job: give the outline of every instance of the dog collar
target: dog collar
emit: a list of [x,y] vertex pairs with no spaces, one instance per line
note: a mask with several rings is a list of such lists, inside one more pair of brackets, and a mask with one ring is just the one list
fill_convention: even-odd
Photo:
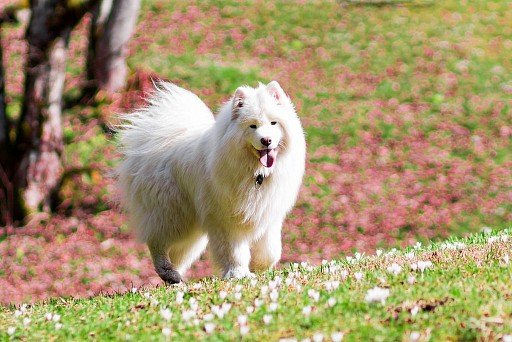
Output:
[[258,189],[260,188],[263,182],[264,178],[265,178],[263,174],[258,174],[255,178],[255,188]]

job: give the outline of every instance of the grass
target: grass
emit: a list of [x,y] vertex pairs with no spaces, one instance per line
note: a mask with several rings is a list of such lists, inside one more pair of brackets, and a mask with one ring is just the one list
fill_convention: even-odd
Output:
[[[327,341],[336,333],[342,333],[346,341],[375,340],[381,341],[412,340],[497,340],[512,333],[512,307],[510,282],[512,271],[509,255],[512,245],[511,228],[501,231],[485,232],[462,239],[455,238],[425,247],[417,246],[384,252],[371,256],[357,255],[314,267],[307,264],[291,264],[281,269],[265,273],[252,280],[227,281],[208,278],[178,286],[147,289],[135,289],[124,295],[103,295],[88,299],[57,298],[30,306],[0,308],[0,339],[44,340],[81,339],[184,340],[206,339],[213,340],[236,340],[242,337],[240,326],[249,327],[242,339],[253,340],[265,340],[318,338],[321,333]],[[389,290],[389,297],[371,303],[365,300],[369,290],[377,286]],[[214,306],[230,308],[218,314]],[[431,266],[421,270],[422,262],[431,262]],[[6,331],[9,327],[16,328],[10,337]],[[177,300],[180,291],[184,301]],[[169,336],[163,335],[167,327]],[[392,267],[399,273],[391,273]]]
[[[411,241],[441,240],[480,231],[484,225],[496,229],[511,227],[512,207],[509,198],[512,184],[512,12],[506,0],[189,1],[143,0],[136,32],[129,46],[130,90],[143,84],[136,81],[148,75],[168,79],[198,94],[215,111],[239,85],[278,80],[295,103],[307,136],[307,174],[296,207],[283,225],[283,259],[306,260],[316,264],[356,251],[374,253],[375,249],[410,245]],[[119,158],[107,126],[113,114],[136,105],[138,94],[122,93],[111,103],[100,96],[94,106],[79,105],[63,110],[65,149],[63,157],[66,174],[59,196],[62,200],[52,214],[30,228],[3,235],[0,227],[0,303],[37,301],[52,296],[87,296],[102,290],[159,282],[143,246],[136,246],[128,233],[126,219],[113,203],[113,186],[110,176]],[[279,311],[269,328],[258,335],[260,316],[251,316],[251,337],[295,335],[300,338],[321,330],[327,333],[332,320],[349,338],[357,339],[363,325],[372,337],[380,336],[379,329],[393,328],[389,339],[400,339],[415,329],[426,334],[426,324],[432,328],[431,337],[469,339],[471,330],[495,340],[502,333],[499,324],[485,322],[485,327],[475,329],[468,317],[465,328],[455,328],[462,320],[430,321],[437,309],[421,320],[421,312],[406,327],[401,313],[396,320],[387,322],[386,310],[404,300],[430,299],[426,294],[406,292],[408,299],[399,294],[411,287],[397,282],[406,279],[404,273],[395,278],[387,277],[392,287],[386,308],[363,303],[366,290],[375,285],[373,279],[342,284],[334,293],[342,306],[325,311],[319,303],[308,321],[293,321],[291,312]],[[108,321],[103,328],[94,324],[97,316],[88,305],[89,301],[58,299],[51,308],[38,306],[29,310],[62,310],[62,329],[57,337],[87,337],[93,330],[97,336],[124,338],[124,332],[137,336],[136,330],[159,337],[163,324],[158,315],[161,306],[139,308],[133,316],[149,312],[147,324],[125,326],[126,320]],[[8,111],[11,117],[17,117],[23,92],[23,65],[27,46],[23,44],[24,28],[22,24],[2,26]],[[74,100],[83,81],[88,29],[84,23],[71,36],[65,99]],[[139,293],[97,300],[113,306],[113,310],[101,309],[105,314],[120,315],[117,305],[126,305],[126,310],[147,302]],[[236,323],[217,326],[224,339],[239,337]],[[173,324],[173,334],[202,336],[202,324],[196,330]],[[160,303],[172,303],[174,291],[158,289],[152,295],[159,298]],[[446,282],[439,285],[439,299],[449,295],[441,293],[448,278],[443,278],[439,266],[423,275],[428,280],[429,273]],[[53,329],[53,324],[41,322],[43,313],[33,316],[28,333],[38,324]],[[289,305],[278,310],[304,304],[302,296],[291,292]],[[491,265],[478,270],[502,276],[505,269],[491,269]],[[17,324],[7,312],[1,327]],[[201,260],[196,266],[198,275],[210,268]],[[468,303],[466,312],[476,312],[479,302]],[[204,284],[229,289],[230,285],[217,281]],[[65,314],[77,310],[76,317],[85,317],[84,323]],[[450,280],[450,284],[470,283],[471,279]],[[456,304],[453,300],[439,307],[439,311]],[[484,329],[489,324],[495,334],[491,336]],[[321,292],[321,302],[325,303],[325,292]],[[200,294],[202,306],[207,294]],[[318,284],[327,277],[318,275]],[[268,282],[268,274],[259,283]],[[323,324],[317,318],[328,318]]]

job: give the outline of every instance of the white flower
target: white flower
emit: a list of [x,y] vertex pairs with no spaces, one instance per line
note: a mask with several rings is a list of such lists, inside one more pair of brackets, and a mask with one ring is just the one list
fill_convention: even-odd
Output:
[[510,261],[510,258],[508,254],[505,254],[502,258],[503,262],[505,265],[509,265]]
[[211,308],[212,313],[216,315],[217,317],[222,319],[224,317],[224,313],[222,309],[218,306],[216,305],[212,305]]
[[60,321],[61,317],[59,314],[54,314],[52,318],[53,321],[56,322]]
[[258,298],[256,298],[254,304],[255,302],[255,307],[259,307],[263,305],[264,301],[262,299]]
[[253,306],[249,306],[246,308],[246,312],[249,314],[253,313],[255,308]]
[[418,332],[415,331],[410,333],[410,341],[417,341],[419,340],[421,336],[419,332]]
[[205,314],[203,317],[203,320],[206,321],[212,321],[214,319],[214,315],[211,313],[207,313],[209,314]]
[[242,297],[242,293],[240,292],[236,292],[234,295],[234,299],[236,300],[240,300]]
[[160,312],[160,314],[164,320],[169,321],[172,317],[172,313],[167,307],[166,309],[162,309]]
[[162,329],[162,334],[167,337],[171,335],[171,329],[167,327],[166,327]]
[[319,299],[319,294],[320,296],[319,292],[313,289],[309,289],[308,292],[308,296],[314,300],[316,303]]
[[149,292],[144,292],[143,295],[144,298],[149,299],[151,298],[151,296]]
[[250,280],[250,285],[253,287],[257,285],[258,280],[254,278]]
[[176,294],[176,298],[175,302],[180,305],[181,304],[183,303],[184,292],[180,291],[179,290]]
[[195,283],[194,285],[193,283],[192,289],[197,290],[201,289],[202,288],[202,284],[200,283]]
[[247,316],[245,315],[239,315],[237,318],[238,323],[240,326],[248,324],[247,323]]
[[414,252],[408,252],[410,253],[406,253],[405,256],[407,259],[413,259],[415,255]]
[[131,292],[133,293],[137,293],[138,289],[136,287],[132,287]]
[[497,236],[492,236],[488,238],[487,242],[488,244],[492,244],[499,241],[501,239]]
[[271,324],[270,323],[272,320],[272,315],[268,314],[267,314],[263,316],[263,321],[265,325]]
[[393,263],[393,264],[387,267],[387,271],[392,274],[397,275],[401,272],[402,268],[401,266],[396,263]]
[[416,280],[416,277],[413,275],[409,275],[409,276],[407,280],[410,285],[414,284]]
[[362,254],[358,252],[357,251],[354,255],[355,259],[358,261],[362,259],[363,258],[363,254]]
[[326,259],[322,259],[321,264],[324,266],[328,264],[328,261]]
[[24,313],[20,310],[15,310],[14,315],[16,317],[18,317],[22,315]]
[[45,319],[48,321],[51,321],[53,316],[53,315],[52,313],[48,313],[45,315]]
[[159,301],[153,298],[151,298],[151,306],[158,306],[159,302]]
[[237,284],[235,287],[235,292],[240,292],[242,290],[243,286],[241,284]]
[[512,335],[503,335],[502,339],[503,341],[504,342],[512,342]]
[[16,327],[13,327],[11,326],[7,328],[7,333],[10,337],[11,336],[15,333],[16,329]]
[[195,317],[196,314],[194,310],[183,310],[182,313],[182,319],[185,321],[187,321],[194,317]]
[[225,314],[227,314],[231,308],[232,306],[232,304],[230,303],[223,303],[221,306],[221,308]]
[[411,315],[414,316],[419,312],[420,308],[418,306],[414,306],[410,311]]
[[489,227],[485,226],[483,228],[482,226],[482,231],[484,234],[488,234],[487,235],[492,233],[492,229]]
[[267,294],[268,290],[268,286],[266,285],[262,285],[264,286],[261,286],[260,290],[261,294],[263,297]]
[[248,334],[249,330],[249,327],[246,325],[242,326],[240,326],[240,333],[241,335],[245,335]]
[[357,272],[354,274],[354,278],[358,281],[360,281],[362,278],[363,280],[364,274],[361,272]]
[[323,334],[321,333],[315,333],[313,336],[313,341],[316,342],[322,342],[324,338]]
[[278,299],[279,295],[277,291],[275,290],[274,290],[270,293],[270,297],[271,301],[276,302]]
[[422,245],[422,243],[418,241],[413,247],[413,248],[417,250],[421,249]]
[[370,303],[373,302],[381,302],[381,304],[384,304],[386,300],[390,293],[389,289],[377,287],[373,287],[375,288],[368,290],[368,291],[365,297],[365,301]]
[[334,342],[341,342],[343,338],[344,335],[343,332],[335,332],[331,333],[331,340]]
[[278,285],[278,281],[271,281],[273,280],[269,281],[268,286],[269,290],[273,291],[274,290],[276,289]]
[[23,319],[23,325],[26,326],[30,324],[31,320],[30,318],[26,317]]
[[273,302],[269,304],[269,311],[272,312],[276,311],[278,307],[278,304],[274,302]]
[[340,283],[339,281],[328,281],[324,283],[324,285],[327,291],[329,291],[329,292],[338,288]]
[[327,302],[329,307],[333,307],[336,303],[337,302],[335,298],[331,297],[327,300],[329,301]]
[[304,308],[303,306],[302,313],[303,315],[307,317],[308,316],[311,314],[311,307],[309,306],[305,306]]
[[300,263],[301,267],[306,268],[308,265],[309,264],[305,261],[304,261]]
[[219,295],[220,299],[224,300],[227,296],[227,292],[222,290],[219,292]]
[[211,334],[214,330],[215,328],[215,324],[213,323],[205,323],[204,328],[204,329],[207,334]]
[[349,273],[347,270],[344,269],[340,271],[340,273],[341,279],[345,280],[348,277]]
[[377,249],[376,252],[376,256],[379,257],[383,254],[383,250],[381,249]]
[[55,328],[56,330],[60,330],[61,329],[63,325],[61,323],[57,322],[56,324],[55,322]]
[[431,261],[418,261],[417,264],[418,269],[421,273],[422,272],[427,269],[432,267],[433,265]]

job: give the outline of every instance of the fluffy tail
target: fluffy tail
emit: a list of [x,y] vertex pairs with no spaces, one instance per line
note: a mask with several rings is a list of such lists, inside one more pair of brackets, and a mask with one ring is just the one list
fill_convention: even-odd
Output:
[[132,156],[145,155],[169,146],[175,141],[191,135],[202,133],[214,124],[214,117],[209,108],[194,94],[171,83],[158,82],[154,93],[150,97],[146,106],[132,113],[119,116],[123,123],[117,127],[121,152],[128,158]]
[[116,196],[121,205],[130,212],[131,224],[136,230],[141,241],[146,241],[151,231],[144,228],[150,224],[146,221],[152,216],[144,212],[144,208],[140,202],[143,197],[147,202],[161,195],[160,190],[166,184],[167,178],[162,179],[161,165],[165,162],[165,157],[173,144],[192,135],[200,135],[214,124],[214,117],[206,105],[194,94],[173,84],[161,82],[157,84],[155,92],[149,99],[146,106],[132,113],[121,116],[122,124],[116,127],[118,135],[119,149],[123,157],[115,172],[117,183]]

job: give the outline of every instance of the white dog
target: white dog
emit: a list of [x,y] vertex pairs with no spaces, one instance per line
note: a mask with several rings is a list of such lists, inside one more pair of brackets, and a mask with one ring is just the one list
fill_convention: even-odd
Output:
[[148,245],[156,271],[163,280],[170,283],[178,283],[191,264],[198,259],[208,245],[214,260],[221,269],[224,278],[240,278],[254,275],[250,271],[268,269],[275,265],[281,255],[281,229],[284,218],[295,203],[305,170],[305,140],[300,121],[289,98],[276,81],[254,88],[245,86],[237,89],[233,97],[221,109],[216,119],[204,103],[195,94],[169,83],[158,83],[156,92],[146,107],[122,117],[126,123],[119,128],[121,150],[124,156],[118,170],[122,199],[140,239]]

